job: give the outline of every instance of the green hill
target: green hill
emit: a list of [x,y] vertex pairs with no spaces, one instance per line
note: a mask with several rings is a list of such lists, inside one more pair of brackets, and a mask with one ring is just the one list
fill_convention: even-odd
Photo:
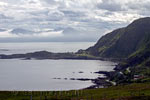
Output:
[[[94,46],[87,49],[88,50],[82,51],[82,52],[86,52],[86,53],[91,55],[98,56],[106,58],[126,58],[133,53],[145,47],[150,36],[150,18],[148,17],[144,18],[142,18],[134,21],[129,25],[127,27],[118,29],[113,31],[112,32],[105,35],[101,38],[99,40]],[[79,52],[81,53],[81,51]]]
[[112,75],[110,79],[111,80],[116,82],[119,84],[129,83],[138,82],[150,82],[150,17],[146,17],[146,18],[137,19],[127,26],[128,27],[118,29],[113,31],[112,32],[105,35],[101,38],[100,39],[94,46],[89,48],[85,50],[81,50],[77,53],[92,55],[92,56],[96,56],[104,58],[118,58],[116,59],[126,58],[125,60],[119,63],[115,69],[116,70]]
[[79,90],[65,91],[0,91],[0,100],[150,100],[150,87],[149,83],[137,83],[135,84],[126,85],[122,86],[123,85],[117,86],[113,86],[108,88],[92,89]]
[[120,76],[117,74],[115,74],[113,75],[111,80],[115,81],[119,84],[138,82],[142,83],[145,82],[150,82],[150,37],[147,37],[146,41],[145,39],[145,43],[143,43],[143,47],[138,50],[129,56],[126,61],[124,61],[120,63],[119,64],[116,68],[116,72],[122,72],[123,74],[124,75]]

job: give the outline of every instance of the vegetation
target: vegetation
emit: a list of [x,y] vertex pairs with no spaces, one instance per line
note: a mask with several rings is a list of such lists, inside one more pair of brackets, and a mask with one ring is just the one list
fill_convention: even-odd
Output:
[[118,29],[102,37],[94,46],[89,48],[86,50],[79,50],[78,52],[74,53],[53,53],[44,51],[24,54],[2,55],[0,55],[1,60],[2,59],[21,58],[31,59],[29,58],[44,59],[99,59],[104,58],[108,59],[113,58],[121,59],[125,58],[127,59],[123,61],[118,64],[115,69],[115,72],[111,72],[109,76],[109,80],[113,82],[116,82],[118,86],[113,86],[108,88],[98,89],[83,90],[75,91],[61,91],[63,92],[58,91],[48,92],[49,91],[41,92],[37,92],[39,91],[33,92],[15,92],[1,91],[0,94],[0,100],[27,100],[31,99],[38,100],[44,100],[50,99],[59,100],[77,100],[81,99],[86,100],[92,99],[91,100],[139,100],[150,100],[150,19],[148,16],[147,18],[143,18],[136,20],[125,28]]
[[88,50],[83,50],[78,53],[81,53],[81,55],[84,51],[84,55],[86,52],[88,55],[92,55],[105,58],[114,58],[121,59],[125,58],[126,60],[120,62],[115,69],[115,72],[110,76],[110,80],[115,82],[118,84],[124,84],[136,82],[150,82],[150,38],[150,17],[145,17],[147,18],[142,18],[134,21],[129,25],[127,27],[115,30],[103,36],[94,46],[87,49]]
[[140,50],[146,46],[148,41],[149,41],[150,37],[150,27],[149,29],[150,23],[150,18],[148,17],[146,18],[142,18],[134,21],[129,25],[127,27],[118,29],[113,31],[112,32],[105,35],[101,38],[99,40],[94,46],[87,49],[88,50],[83,50],[83,52],[87,52],[89,54],[96,56],[98,56],[106,58],[126,58],[135,52],[139,51]]
[[[150,77],[149,79],[150,75],[150,48],[149,48],[150,46],[146,46],[145,48],[141,50],[136,52],[130,56],[127,60],[119,64],[116,68],[116,72],[121,72],[124,74],[121,76],[117,75],[119,74],[114,74],[111,79],[111,80],[115,81],[119,84],[129,83],[138,82],[138,83],[141,82],[141,83],[146,82],[150,82]],[[118,78],[119,77],[121,78]]]
[[150,83],[138,83],[140,84],[135,83],[134,84],[126,85],[114,86],[107,88],[95,89],[81,90],[63,91],[28,91],[1,91],[0,94],[0,100],[142,100],[149,100],[150,98]]

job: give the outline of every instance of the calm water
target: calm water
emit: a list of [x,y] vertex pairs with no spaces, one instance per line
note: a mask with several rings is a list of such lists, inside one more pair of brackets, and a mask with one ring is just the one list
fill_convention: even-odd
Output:
[[40,51],[44,50],[52,52],[75,52],[79,50],[80,49],[87,49],[89,47],[94,45],[96,43],[94,42],[37,42],[39,43],[35,42],[30,42],[28,43],[0,43],[0,54],[8,54],[23,53],[27,53],[31,52]]
[[[63,90],[80,89],[93,85],[91,81],[87,81],[69,80],[71,78],[90,78],[103,77],[103,75],[94,74],[93,72],[100,71],[98,70],[105,71],[109,71],[113,70],[115,63],[107,61],[91,60],[30,60],[10,59],[6,60],[8,59],[2,60],[1,58],[0,63],[0,90]],[[76,51],[81,48],[83,49],[88,47],[94,43],[76,43],[70,44],[72,43],[6,43],[5,45],[1,45],[4,43],[0,43],[0,48],[5,49],[9,49],[9,51],[2,50],[1,53],[12,54],[10,53],[15,53],[20,52],[18,53],[23,53],[31,51],[43,50],[59,52],[74,51]],[[82,71],[84,73],[78,73]],[[61,78],[59,79],[53,79],[55,78]],[[67,80],[63,79],[67,77]]]

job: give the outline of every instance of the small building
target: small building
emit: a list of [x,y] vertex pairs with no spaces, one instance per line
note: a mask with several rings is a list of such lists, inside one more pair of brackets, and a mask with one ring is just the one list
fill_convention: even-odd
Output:
[[142,75],[134,75],[134,80],[144,79],[143,78],[145,77]]

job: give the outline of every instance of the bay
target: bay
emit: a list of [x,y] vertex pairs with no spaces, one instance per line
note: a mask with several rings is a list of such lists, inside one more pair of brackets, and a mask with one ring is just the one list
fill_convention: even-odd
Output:
[[[94,84],[90,81],[69,80],[72,78],[83,78],[94,79],[98,77],[105,77],[102,75],[96,74],[93,72],[102,71],[112,71],[116,64],[116,63],[108,61],[92,60],[63,60],[65,59],[57,60],[36,60],[32,59],[32,60],[11,59],[10,59],[0,59],[0,90],[18,90],[22,91],[24,90],[33,91],[37,90],[38,91],[43,91],[50,90],[48,91],[57,90],[65,90],[80,89],[88,87]],[[45,50],[52,52],[65,52],[69,51],[70,52],[74,52],[80,49],[84,49],[94,44],[92,41],[92,43],[88,43],[84,42],[82,43],[79,42],[75,43],[0,43],[1,52],[2,54],[23,53],[38,51]],[[8,49],[8,51],[6,50],[4,49]]]

